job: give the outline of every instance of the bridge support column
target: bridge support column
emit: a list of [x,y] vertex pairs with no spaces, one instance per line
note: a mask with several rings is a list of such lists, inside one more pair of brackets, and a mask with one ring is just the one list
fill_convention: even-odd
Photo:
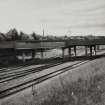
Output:
[[36,58],[35,57],[35,50],[32,50],[32,59]]
[[43,57],[43,49],[41,47],[41,57],[43,60],[44,55]]
[[76,57],[76,46],[74,46],[74,51]]
[[62,58],[64,58],[64,53],[65,49],[63,47],[62,49]]
[[98,44],[96,49],[99,50],[100,48],[100,46]]
[[71,47],[68,48],[68,53],[71,58]]
[[87,57],[88,53],[88,48],[87,50],[88,46],[85,46],[85,54]]
[[96,46],[95,44],[94,48],[95,56],[96,54]]
[[92,46],[90,46],[90,56],[92,56]]
[[25,59],[25,52],[22,52],[22,61],[24,64],[26,60]]
[[17,61],[17,52],[15,48],[13,51],[14,60]]

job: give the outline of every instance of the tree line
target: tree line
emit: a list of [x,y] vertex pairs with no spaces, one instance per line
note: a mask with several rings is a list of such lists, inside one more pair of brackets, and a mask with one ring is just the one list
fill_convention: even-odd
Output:
[[105,36],[99,36],[91,35],[77,36],[68,36],[66,35],[62,36],[48,35],[44,36],[36,33],[34,32],[33,32],[30,34],[25,33],[22,31],[18,32],[17,29],[13,28],[14,29],[10,29],[7,33],[0,33],[0,40],[14,40],[12,41],[19,40],[60,40],[75,39],[79,39],[83,40],[86,39],[84,40],[93,39],[105,39]]
[[0,40],[40,40],[40,37],[42,37],[34,32],[30,34],[27,34],[22,31],[18,32],[17,29],[13,28],[14,29],[10,29],[7,33],[0,33]]

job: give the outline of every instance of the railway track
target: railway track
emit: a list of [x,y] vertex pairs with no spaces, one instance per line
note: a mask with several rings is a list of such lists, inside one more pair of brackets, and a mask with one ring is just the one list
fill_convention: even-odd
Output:
[[82,65],[90,61],[91,60],[85,60],[83,61],[79,61],[76,63],[61,69],[57,70],[58,71],[53,71],[49,73],[38,77],[24,82],[12,87],[5,89],[0,92],[0,98],[3,98],[16,93],[25,89],[32,86],[42,82],[56,76],[70,70],[80,66],[81,65]]
[[[32,64],[27,64],[29,65],[15,65],[11,67],[0,67],[0,73],[6,72],[13,71],[26,67],[30,66]],[[55,56],[50,58],[54,59],[58,58],[56,57],[61,58],[62,58],[62,55],[59,55],[60,56],[58,57],[58,55],[54,55]],[[80,53],[80,52],[79,51],[79,53]],[[48,57],[48,59],[49,59],[49,58]]]
[[[67,67],[65,67],[56,71],[53,71],[44,75],[40,76],[39,77],[28,80],[18,84],[10,87],[8,88],[7,86],[7,88],[0,91],[0,98],[3,98],[16,93],[25,89],[32,86],[42,82],[58,75],[70,70],[80,66],[81,65],[88,62],[92,60],[95,60],[93,59],[89,60],[78,61],[78,62]],[[30,69],[26,71],[22,72],[17,73],[19,72],[14,73],[16,74],[10,75],[5,76],[7,77],[1,77],[0,75],[1,80],[0,78],[0,83],[7,82],[11,80],[17,79],[17,78],[25,76],[33,73],[37,73],[41,71],[46,70],[48,68],[56,66],[64,63],[65,62],[61,62],[54,64],[50,64],[49,66],[49,64],[42,67],[40,67],[35,70],[35,67],[34,69]]]
[[[1,67],[0,68],[0,74],[3,73],[8,72],[11,71],[9,72],[14,71],[20,69],[25,67],[25,68],[33,64],[28,64],[26,65],[15,65],[11,67],[3,67],[5,68]],[[51,57],[52,59],[56,58],[56,55],[55,57]],[[104,49],[98,51],[96,52],[100,52]],[[79,55],[81,52],[82,51],[79,51]],[[58,57],[58,56],[57,55],[57,57]],[[61,56],[60,55],[60,57],[61,57]]]
[[0,73],[8,72],[12,70],[15,70],[23,68],[25,66],[17,66],[13,67],[9,67],[5,68],[0,68]]
[[7,70],[6,73],[4,71],[0,72],[0,83],[6,82],[20,77],[28,75],[32,73],[38,72],[44,70],[42,69],[46,69],[57,65],[64,63],[61,61],[60,62],[56,62],[56,65],[55,62],[52,62],[48,64],[46,64],[42,66],[36,67],[31,67],[30,69],[28,64],[27,67],[22,67],[24,66],[14,68],[12,69]]
[[10,73],[9,72],[6,76],[5,74],[1,75],[0,76],[0,83],[6,82],[11,80],[16,79],[20,77],[21,77],[34,73],[39,72],[45,69],[47,69],[51,67],[59,65],[65,62],[57,62],[59,63],[55,63],[47,64],[43,66],[35,68],[33,68],[25,70],[21,70],[20,72],[18,71]]
[[[32,64],[26,64],[16,65],[8,67],[0,67],[0,74],[3,73],[9,73],[9,72],[17,70],[28,67],[32,65],[38,65],[34,63],[30,63]],[[50,59],[50,62],[46,61],[49,63],[52,63],[56,60],[53,60],[57,58],[53,57]],[[61,59],[60,57],[59,59]],[[54,61],[51,61],[52,60]]]

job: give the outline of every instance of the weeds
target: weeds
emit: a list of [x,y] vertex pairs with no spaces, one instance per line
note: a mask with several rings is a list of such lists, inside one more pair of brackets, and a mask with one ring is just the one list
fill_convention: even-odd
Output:
[[104,79],[105,79],[104,74],[103,76],[95,75],[95,76],[90,78],[90,80],[83,80],[80,78],[75,82],[70,83],[66,81],[66,83],[63,79],[63,78],[60,77],[60,82],[62,87],[61,89],[57,89],[53,87],[52,90],[53,90],[49,96],[49,99],[44,101],[41,105],[96,105],[102,102],[103,101],[102,98],[102,94],[105,93],[105,90],[102,90],[101,85],[100,87],[99,82],[103,80]]
[[15,104],[11,103],[3,104],[1,105],[105,105],[105,84],[104,86],[105,82],[105,74],[101,75],[93,75],[93,77],[90,77],[89,80],[84,80],[80,78],[77,81],[71,82],[68,81],[63,79],[62,77],[59,78],[60,82],[60,86],[59,87],[55,86],[51,87],[50,93],[48,95],[47,99],[45,99],[41,101],[39,97],[38,96],[38,92],[37,85],[33,85],[32,88],[32,100],[29,102],[24,100],[24,103],[22,104]]

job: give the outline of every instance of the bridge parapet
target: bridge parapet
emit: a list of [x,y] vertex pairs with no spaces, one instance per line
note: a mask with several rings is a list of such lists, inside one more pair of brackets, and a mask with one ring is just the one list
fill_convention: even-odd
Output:
[[98,39],[84,40],[73,39],[71,40],[67,40],[66,42],[66,46],[85,46],[98,45],[105,45],[105,39]]
[[15,48],[15,42],[13,41],[1,41],[0,44],[0,49],[11,48]]
[[99,45],[105,45],[105,39],[99,39],[85,40],[73,39],[69,39],[71,40],[51,40],[53,41],[49,40],[51,41],[46,40],[42,41],[4,41],[0,42],[0,46],[1,50],[2,48],[6,49],[7,48],[22,49],[40,49],[43,48],[41,49],[45,48],[43,49],[47,48],[51,49],[49,48],[63,48],[73,46],[84,46]]
[[55,42],[57,41],[53,42],[55,41],[51,42],[46,41],[48,42],[43,41],[37,42],[39,41],[33,43],[32,41],[32,43],[30,42],[16,42],[15,48],[17,49],[21,48],[19,49],[25,49],[23,48],[30,49],[36,49],[45,48],[43,49],[48,48],[58,48],[65,47],[65,42],[61,41],[63,42],[57,42],[59,41]]

